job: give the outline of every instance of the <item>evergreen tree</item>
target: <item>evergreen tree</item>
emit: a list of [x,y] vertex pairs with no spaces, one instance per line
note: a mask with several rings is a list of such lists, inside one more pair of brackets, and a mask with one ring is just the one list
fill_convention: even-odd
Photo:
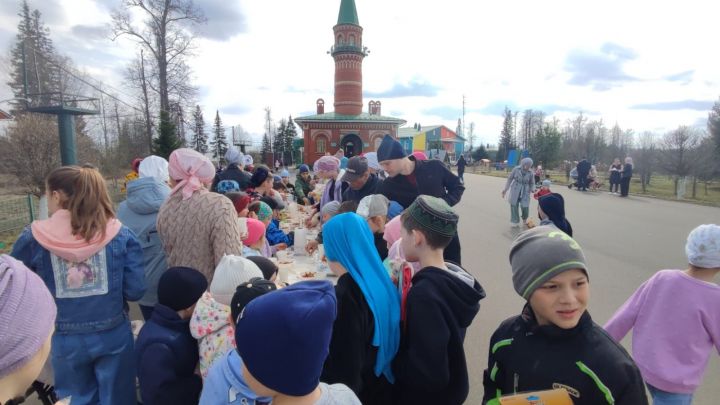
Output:
[[[16,36],[16,42],[11,51],[10,58],[11,69],[10,74],[10,79],[7,83],[16,98],[25,98],[24,80],[27,79],[27,98],[32,106],[50,104],[50,97],[49,93],[58,92],[60,88],[59,71],[55,62],[56,56],[49,30],[41,20],[41,14],[37,9],[31,12],[28,2],[24,0],[20,14],[21,19],[18,25],[18,32]],[[13,101],[13,113],[24,109],[24,102]],[[25,62],[23,70],[23,52]]]
[[285,119],[281,119],[276,130],[275,135],[273,139],[272,145],[275,152],[275,159],[282,159],[285,147],[286,124]]
[[546,123],[543,128],[537,130],[536,135],[530,139],[530,151],[533,158],[536,163],[543,162],[544,167],[551,167],[558,162],[562,140],[562,136],[556,128]]
[[214,139],[210,143],[211,150],[213,151],[213,157],[220,160],[224,159],[224,156],[228,148],[228,145],[224,128],[221,119],[219,115],[219,111],[216,110],[216,115],[215,120],[213,126],[213,131]]
[[285,145],[285,149],[286,159],[285,164],[294,164],[293,158],[294,156],[294,139],[298,136],[296,127],[292,118],[292,116],[289,116],[286,126],[286,133],[284,137]]
[[500,137],[499,142],[498,150],[496,158],[500,160],[506,160],[508,152],[516,147],[514,140],[514,126],[513,115],[510,109],[509,110],[506,105],[504,112],[504,117],[503,126]]
[[192,148],[201,153],[204,154],[208,152],[208,137],[205,131],[205,124],[203,115],[200,106],[196,104],[196,108],[193,114],[193,131],[191,143]]
[[720,100],[715,102],[709,115],[708,120],[708,129],[711,136],[714,141],[716,152],[720,153]]
[[272,155],[272,151],[271,142],[268,133],[266,132],[263,137],[261,151],[263,161],[267,159],[268,155]]
[[489,156],[487,150],[484,145],[481,144],[479,147],[472,152],[472,157],[474,161],[479,161],[482,159],[488,159]]
[[153,153],[166,159],[168,159],[170,155],[174,150],[182,147],[182,141],[178,139],[175,133],[175,126],[168,112],[162,111],[161,110],[160,115],[159,136],[153,140]]

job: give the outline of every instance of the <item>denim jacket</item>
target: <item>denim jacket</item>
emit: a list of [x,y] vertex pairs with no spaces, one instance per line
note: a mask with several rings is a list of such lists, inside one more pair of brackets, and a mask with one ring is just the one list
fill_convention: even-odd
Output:
[[[90,276],[83,276],[79,284],[69,287],[57,286],[56,279],[62,283],[70,284],[70,269],[54,269],[53,262],[57,262],[57,258],[35,240],[28,225],[14,245],[11,255],[22,262],[42,278],[55,300],[57,306],[56,333],[65,334],[88,333],[111,329],[127,321],[128,317],[124,310],[125,301],[138,301],[145,292],[142,249],[137,239],[130,229],[124,226],[108,245],[88,260],[93,261],[94,270]],[[66,271],[67,276],[60,271]]]

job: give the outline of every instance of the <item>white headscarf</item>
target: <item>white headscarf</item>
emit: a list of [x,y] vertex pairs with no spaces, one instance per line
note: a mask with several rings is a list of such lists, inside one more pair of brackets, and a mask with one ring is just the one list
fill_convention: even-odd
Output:
[[139,166],[139,178],[149,177],[153,177],[160,181],[165,182],[169,181],[168,161],[161,157],[152,155],[143,159]]
[[249,166],[253,165],[253,159],[251,155],[244,155],[243,162],[245,166]]
[[720,268],[720,226],[713,224],[707,224],[696,227],[688,236],[685,251],[690,265],[702,268]]
[[377,154],[376,152],[370,152],[363,155],[367,158],[368,167],[372,168],[379,171],[381,168],[378,161]]
[[242,165],[244,161],[244,155],[239,151],[237,147],[231,145],[227,150],[225,154],[225,159],[228,164]]

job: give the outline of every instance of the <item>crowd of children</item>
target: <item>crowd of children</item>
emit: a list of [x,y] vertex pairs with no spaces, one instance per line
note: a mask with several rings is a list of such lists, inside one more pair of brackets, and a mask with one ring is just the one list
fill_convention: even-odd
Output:
[[[462,196],[462,184],[443,170],[441,180],[421,186],[437,196],[419,194],[416,167],[431,171],[432,161],[408,159],[387,138],[376,156],[391,178],[403,176],[391,194],[369,194],[358,200],[341,200],[346,188],[339,159],[328,155],[315,165],[328,184],[323,193],[315,193],[308,166],[300,166],[293,191],[288,190],[289,173],[280,172],[280,188],[268,168],[259,164],[251,174],[244,169],[245,157],[232,147],[227,153],[227,171],[217,175],[210,161],[193,151],[179,148],[168,161],[152,156],[139,163],[139,178],[128,183],[128,198],[115,213],[102,177],[96,168],[71,166],[56,169],[46,178],[50,219],[36,221],[22,233],[10,256],[0,258],[0,404],[12,404],[37,377],[49,352],[57,396],[78,404],[277,404],[432,404],[497,403],[506,395],[562,388],[575,404],[647,404],[646,386],[656,404],[690,403],[713,347],[720,351],[720,287],[711,281],[720,271],[720,226],[703,224],[689,235],[686,247],[689,269],[661,271],[644,283],[603,329],[594,323],[588,311],[591,270],[564,214],[563,200],[544,183],[539,197],[540,224],[520,234],[509,249],[513,288],[526,302],[519,314],[503,322],[491,337],[483,398],[469,398],[468,361],[464,349],[465,337],[487,293],[469,272],[446,256],[449,248],[459,259],[458,216],[452,206]],[[278,219],[293,192],[301,203],[316,204],[322,232],[306,249],[313,252],[322,244],[326,261],[338,281],[304,281],[288,286],[278,282],[278,267],[270,258],[279,251],[292,248],[295,236],[279,230]],[[134,342],[129,319],[128,302],[139,302],[145,322]],[[367,181],[368,162],[350,159],[346,167]],[[617,342],[634,328],[633,357]],[[406,205],[393,206],[392,196],[403,197]]]

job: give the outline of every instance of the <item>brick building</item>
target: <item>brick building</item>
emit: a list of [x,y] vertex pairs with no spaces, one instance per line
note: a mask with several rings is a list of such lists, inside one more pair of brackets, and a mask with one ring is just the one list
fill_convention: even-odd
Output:
[[381,101],[369,100],[367,112],[363,112],[362,87],[362,61],[368,54],[367,47],[363,46],[362,37],[363,29],[360,25],[354,0],[342,0],[337,23],[333,28],[334,34],[334,44],[330,51],[335,63],[334,94],[334,112],[325,113],[325,101],[321,99],[316,100],[316,115],[297,117],[294,121],[302,128],[304,141],[303,162],[310,164],[325,154],[334,154],[339,150],[343,150],[345,156],[349,157],[376,150],[383,137],[387,134],[397,137],[398,128],[407,121],[381,115]]

